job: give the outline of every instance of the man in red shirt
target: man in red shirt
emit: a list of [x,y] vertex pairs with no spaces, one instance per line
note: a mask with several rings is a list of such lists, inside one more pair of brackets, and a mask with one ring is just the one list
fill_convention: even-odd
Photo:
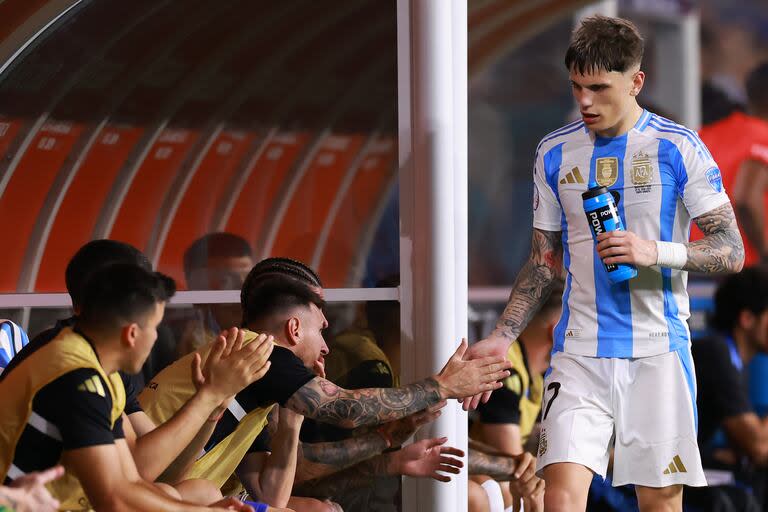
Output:
[[[768,202],[768,62],[764,62],[750,73],[746,84],[749,114],[735,112],[723,119],[702,128],[700,132],[701,139],[711,152],[721,171],[724,188],[728,190],[735,209],[745,248],[745,266],[768,261],[768,234],[766,230],[766,206]],[[691,232],[691,241],[703,237],[695,225]]]

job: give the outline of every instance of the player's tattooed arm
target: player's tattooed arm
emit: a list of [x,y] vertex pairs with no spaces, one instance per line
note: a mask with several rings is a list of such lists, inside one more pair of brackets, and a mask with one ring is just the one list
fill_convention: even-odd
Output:
[[429,378],[410,385],[398,388],[373,388],[354,390],[346,390],[323,378],[315,377],[292,395],[286,403],[286,407],[309,418],[347,428],[355,428],[367,425],[375,425],[396,420],[427,408],[441,401],[441,389],[435,378]]
[[518,463],[516,459],[510,456],[498,454],[500,455],[489,454],[475,449],[470,449],[469,453],[468,468],[470,475],[486,475],[497,481],[509,481],[513,479],[515,471],[518,469]]
[[694,219],[697,225],[705,236],[701,239],[687,244],[687,262],[683,269],[690,271],[709,273],[730,273],[740,271],[743,265],[745,252],[742,240],[731,204],[727,203]]
[[296,473],[296,483],[320,478],[332,474],[369,459],[379,454],[389,447],[387,441],[379,434],[374,432],[359,436],[355,436],[345,440],[334,442],[310,443],[299,443],[298,465]]
[[529,259],[519,273],[512,290],[507,305],[498,322],[494,334],[512,340],[516,339],[523,330],[531,318],[548,297],[557,279],[562,263],[562,256],[563,250],[561,232],[546,231],[534,228]]
[[302,496],[311,497],[321,499],[337,497],[351,491],[372,486],[376,478],[386,474],[389,463],[387,455],[380,455],[355,465],[345,470],[334,474],[330,477],[319,477],[304,481],[296,481],[294,492]]

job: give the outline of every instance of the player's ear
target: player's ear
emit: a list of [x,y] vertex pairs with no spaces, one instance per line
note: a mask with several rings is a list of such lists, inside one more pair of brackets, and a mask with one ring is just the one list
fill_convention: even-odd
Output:
[[631,96],[637,96],[643,88],[645,76],[644,72],[638,69],[632,76],[632,84],[630,92]]
[[122,327],[121,332],[121,343],[126,346],[132,348],[136,345],[137,338],[139,333],[139,325],[135,322],[126,325]]
[[286,339],[290,345],[294,346],[298,344],[300,340],[301,336],[301,322],[298,316],[291,316],[285,323],[285,329]]

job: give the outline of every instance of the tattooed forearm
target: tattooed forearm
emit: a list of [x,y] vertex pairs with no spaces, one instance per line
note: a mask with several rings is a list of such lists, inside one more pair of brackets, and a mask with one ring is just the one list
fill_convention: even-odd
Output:
[[375,425],[399,419],[438,403],[441,399],[438,383],[432,377],[401,388],[374,388],[355,390],[347,390],[339,387],[327,380],[317,377],[306,384],[292,395],[286,403],[287,407],[298,413],[321,422],[329,423],[346,428],[354,428],[365,425]]
[[503,455],[491,455],[475,449],[470,449],[469,454],[469,465],[468,470],[470,475],[486,475],[498,481],[510,481],[513,477],[513,473],[517,467],[517,463],[515,459],[511,457]]
[[709,212],[694,220],[705,236],[701,239],[687,244],[688,261],[683,269],[691,271],[710,273],[728,273],[740,271],[743,265],[744,257],[744,249],[734,213],[730,202]]
[[520,272],[515,282],[507,305],[496,326],[496,333],[514,340],[524,329],[531,318],[548,297],[557,278],[559,270],[562,264],[562,245],[561,232],[544,231],[534,228],[533,233],[530,257]]
[[334,474],[330,477],[317,478],[299,483],[298,481],[294,487],[294,494],[302,496],[324,499],[337,497],[351,491],[368,487],[372,485],[377,477],[388,474],[388,467],[390,454],[384,454],[373,458],[340,472]]
[[312,443],[299,443],[298,465],[296,475],[297,482],[320,478],[335,473],[379,454],[387,448],[387,443],[382,436],[375,433],[363,435],[336,442]]

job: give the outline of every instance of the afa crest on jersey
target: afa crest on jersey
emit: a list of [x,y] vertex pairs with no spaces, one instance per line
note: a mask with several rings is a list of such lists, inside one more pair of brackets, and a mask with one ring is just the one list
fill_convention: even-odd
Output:
[[615,184],[618,178],[618,157],[604,157],[596,159],[596,172],[595,174],[597,183],[602,186],[609,187]]

